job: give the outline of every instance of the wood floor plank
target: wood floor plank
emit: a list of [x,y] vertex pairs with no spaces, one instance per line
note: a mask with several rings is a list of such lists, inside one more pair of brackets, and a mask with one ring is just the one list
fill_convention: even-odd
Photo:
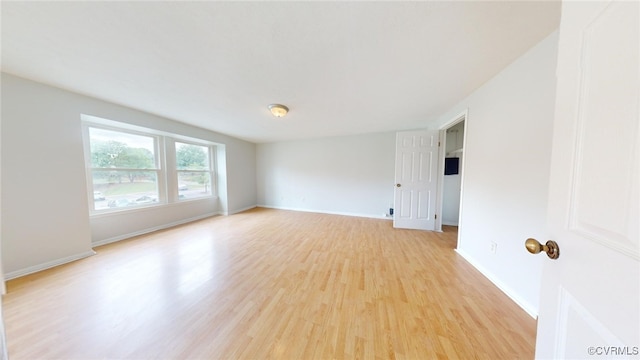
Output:
[[442,233],[393,229],[391,221],[266,209],[255,209],[240,214],[211,218],[96,248],[96,256],[10,281],[3,302],[9,352],[12,359],[149,359],[356,359],[414,359],[459,358],[464,359],[533,358],[536,322],[531,318],[455,252],[456,230],[448,227]]

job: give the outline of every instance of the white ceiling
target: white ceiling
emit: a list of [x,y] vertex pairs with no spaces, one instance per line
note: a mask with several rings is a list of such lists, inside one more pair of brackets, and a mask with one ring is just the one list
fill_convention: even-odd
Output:
[[[255,142],[265,142],[316,137],[423,128],[558,27],[561,6],[557,1],[444,2],[8,2],[2,1],[2,71]],[[291,109],[289,115],[280,119],[272,117],[266,107],[271,103],[283,103]]]

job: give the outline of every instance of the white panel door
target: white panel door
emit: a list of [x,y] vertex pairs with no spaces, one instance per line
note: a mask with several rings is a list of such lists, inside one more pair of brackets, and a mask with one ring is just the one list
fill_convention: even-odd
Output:
[[536,344],[536,357],[542,359],[636,359],[640,357],[640,312],[639,193],[640,135],[639,118],[640,100],[639,16],[640,10],[638,1],[624,2],[569,2],[563,3],[558,56],[555,122],[549,198],[549,237],[558,243],[561,256],[556,260],[545,259]]
[[438,131],[413,131],[397,133],[396,144],[396,157],[394,209],[394,227],[399,228],[430,230],[435,230],[435,215],[436,181],[438,146]]
[[0,283],[1,281],[0,289],[0,360],[8,360],[8,354],[7,350],[5,330],[4,325],[4,321],[2,309],[2,299],[6,291],[5,283],[4,278],[1,256],[0,257]]

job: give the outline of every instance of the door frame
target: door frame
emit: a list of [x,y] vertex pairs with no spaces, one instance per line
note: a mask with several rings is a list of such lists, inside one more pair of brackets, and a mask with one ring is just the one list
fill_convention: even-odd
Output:
[[[436,213],[440,215],[436,218],[435,229],[437,231],[442,232],[443,193],[444,171],[446,152],[446,138],[447,130],[452,127],[465,120],[465,128],[463,138],[463,148],[466,151],[468,120],[468,108],[454,116],[454,117],[449,121],[439,127],[439,140],[440,142],[438,158],[438,178],[436,202]],[[464,185],[466,156],[463,155],[460,167],[461,184],[459,221],[458,228],[460,229],[463,224],[462,219],[463,209],[462,205],[464,197]],[[457,239],[456,244],[457,245],[459,239]]]

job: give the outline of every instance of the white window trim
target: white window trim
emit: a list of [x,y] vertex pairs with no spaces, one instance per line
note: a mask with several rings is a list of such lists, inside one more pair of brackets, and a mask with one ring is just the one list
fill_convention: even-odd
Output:
[[[169,167],[167,176],[170,190],[168,193],[173,202],[183,202],[194,201],[202,199],[211,198],[218,199],[216,168],[216,146],[209,142],[205,142],[192,139],[188,139],[175,137],[168,137],[167,139],[171,144],[165,147],[168,153],[171,152],[171,161],[173,166]],[[175,143],[177,142],[187,144],[207,147],[209,154],[209,170],[177,170],[176,148]],[[210,174],[211,180],[211,194],[193,198],[179,199],[179,186],[178,173],[180,172],[205,172]]]
[[[218,144],[214,142],[156,130],[88,115],[82,113],[81,117],[87,188],[90,216],[106,216],[117,213],[141,211],[147,208],[153,208],[171,206],[181,203],[194,201],[213,200],[218,199],[217,164],[216,160]],[[158,199],[157,203],[135,205],[130,207],[114,208],[96,210],[94,203],[94,192],[92,172],[96,170],[91,164],[90,127],[138,135],[153,137],[156,150],[156,169],[134,169],[144,171],[155,171],[157,175]],[[208,147],[209,155],[211,183],[211,194],[187,199],[179,199],[178,186],[178,173],[176,161],[175,142],[184,143]]]

